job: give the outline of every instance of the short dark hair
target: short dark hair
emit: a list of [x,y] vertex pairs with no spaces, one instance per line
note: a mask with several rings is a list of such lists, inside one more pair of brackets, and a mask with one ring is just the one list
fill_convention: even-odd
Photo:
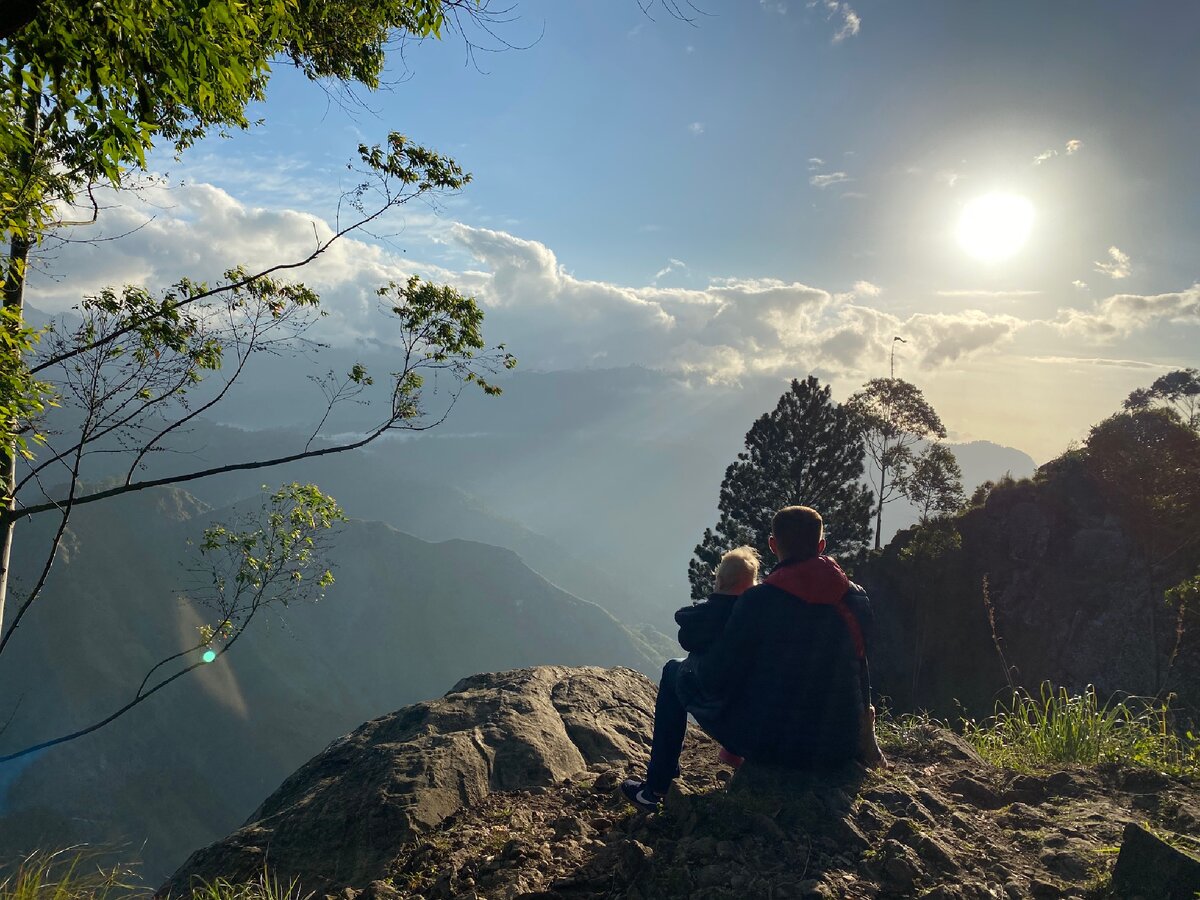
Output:
[[823,519],[817,511],[809,507],[797,505],[783,508],[776,513],[772,521],[771,533],[775,538],[778,555],[781,560],[806,559],[816,556],[823,536]]

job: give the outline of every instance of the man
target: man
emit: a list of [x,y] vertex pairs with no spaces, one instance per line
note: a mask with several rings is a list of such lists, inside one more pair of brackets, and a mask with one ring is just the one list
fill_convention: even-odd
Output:
[[768,547],[780,561],[762,585],[750,588],[738,599],[723,631],[706,651],[669,661],[663,670],[656,707],[650,760],[645,781],[627,780],[621,787],[626,797],[642,810],[655,810],[676,775],[689,711],[703,729],[733,754],[753,761],[799,768],[815,768],[841,765],[859,756],[861,724],[867,714],[864,626],[870,614],[867,597],[824,552],[823,520],[818,512],[806,506],[789,506],[775,513]]

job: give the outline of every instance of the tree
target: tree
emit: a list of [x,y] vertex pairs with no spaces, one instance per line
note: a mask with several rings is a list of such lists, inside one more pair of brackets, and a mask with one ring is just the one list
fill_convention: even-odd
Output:
[[773,411],[758,417],[745,437],[745,449],[727,469],[719,493],[719,519],[714,529],[706,529],[688,571],[694,599],[702,598],[712,591],[713,571],[723,552],[745,543],[756,548],[765,560],[771,558],[768,543],[772,517],[779,508],[790,505],[809,505],[824,516],[829,553],[853,558],[865,550],[870,537],[871,492],[860,483],[863,474],[864,448],[855,420],[845,406],[832,403],[830,389],[811,376],[804,381],[793,380]]
[[903,495],[906,475],[912,460],[912,446],[921,440],[946,437],[946,430],[937,414],[915,385],[899,378],[878,378],[870,381],[848,401],[847,405],[858,418],[868,453],[874,465],[873,486],[876,490],[875,529],[875,550],[880,549],[883,505]]
[[[18,514],[12,524],[56,516],[57,525],[35,584],[20,600],[0,641],[1,655],[42,593],[73,511],[80,506],[154,487],[183,484],[233,471],[264,468],[359,448],[394,430],[423,430],[441,423],[464,387],[474,384],[488,394],[500,393],[489,376],[516,363],[503,347],[487,348],[482,337],[482,312],[472,298],[415,277],[379,288],[381,314],[388,317],[397,353],[388,377],[378,379],[361,364],[320,382],[326,402],[314,408],[312,431],[293,449],[275,457],[196,466],[156,477],[143,476],[145,459],[184,433],[190,421],[212,409],[236,386],[248,360],[257,353],[319,350],[305,335],[320,313],[318,296],[302,284],[278,279],[277,272],[307,264],[355,224],[325,239],[306,258],[254,273],[234,268],[214,287],[184,279],[159,295],[137,286],[102,291],[79,304],[80,324],[70,332],[47,337],[30,369],[72,413],[73,428],[14,458]],[[242,553],[240,574],[220,576],[213,583],[238,586],[236,599],[214,603],[218,615],[200,646],[169,656],[151,668],[132,700],[98,722],[37,746],[46,746],[85,734],[108,723],[198,665],[188,654],[219,640],[225,653],[261,607],[288,595],[292,580],[321,588],[324,583],[306,578],[304,566],[317,564],[307,529],[341,515],[313,486],[291,486],[279,499],[290,511],[271,509],[267,531],[215,531],[202,550]],[[359,226],[420,195],[463,187],[469,177],[453,162],[393,134],[386,147],[360,147],[366,181],[349,194]],[[380,409],[375,426],[355,438],[329,437],[322,432],[334,408],[350,401]],[[125,453],[128,467],[116,483],[95,486],[81,479],[82,467],[91,454]],[[427,378],[439,379],[443,405],[430,411],[422,392]],[[193,400],[198,387],[218,372],[223,381]],[[38,424],[32,419],[17,422],[26,432]],[[277,548],[282,561],[271,562]]]
[[904,478],[901,488],[904,494],[919,511],[921,524],[927,523],[932,515],[937,516],[957,512],[964,504],[961,469],[953,452],[941,442],[934,442],[914,459]]
[[[99,180],[118,186],[129,168],[145,168],[147,151],[163,142],[181,151],[209,131],[247,128],[246,105],[263,97],[273,63],[284,59],[312,78],[378,87],[388,42],[393,36],[434,37],[466,16],[488,17],[486,0],[156,0],[113,0],[87,4],[74,0],[27,0],[6,8],[0,50],[0,240],[9,250],[2,264],[3,305],[0,377],[0,474],[5,501],[0,513],[0,621],[6,604],[14,524],[17,459],[39,435],[31,424],[53,395],[33,369],[36,335],[25,327],[23,304],[31,250],[55,227],[66,225],[58,211],[86,195],[91,221],[99,212],[91,188]],[[130,330],[175,325],[176,304],[168,302],[129,325]],[[448,186],[434,181],[424,185],[421,192]],[[180,298],[179,305],[193,304],[197,297]]]
[[[100,291],[81,304],[82,326],[68,334],[37,335],[25,326],[23,304],[31,251],[61,221],[58,210],[85,195],[93,219],[98,211],[91,189],[97,181],[119,186],[129,170],[144,167],[148,149],[164,141],[180,152],[208,131],[247,128],[246,105],[263,97],[272,63],[285,59],[311,78],[378,86],[387,45],[393,36],[436,36],[460,14],[486,17],[486,0],[143,0],[80,5],[74,0],[38,0],[24,25],[19,14],[0,47],[0,232],[8,253],[1,266],[4,295],[0,380],[0,459],[6,498],[0,517],[0,622],[8,621],[0,640],[1,654],[41,595],[74,508],[158,485],[184,483],[234,470],[263,468],[362,446],[393,429],[425,429],[440,422],[464,385],[476,383],[488,394],[500,392],[487,378],[516,361],[501,347],[486,348],[481,334],[482,312],[472,298],[416,278],[379,289],[382,311],[396,320],[397,359],[388,377],[378,380],[360,364],[322,384],[327,406],[306,443],[279,457],[197,468],[158,478],[139,478],[144,459],[228,394],[253,354],[297,348],[320,309],[317,294],[279,276],[313,261],[339,238],[420,195],[461,189],[471,178],[456,163],[393,132],[384,146],[359,147],[365,181],[343,198],[338,227],[302,258],[251,271],[235,267],[213,287],[184,278],[160,294],[135,286]],[[15,528],[40,516],[58,517],[58,524],[35,583],[4,617]],[[320,432],[333,406],[346,401],[377,403],[382,408],[375,427],[353,441],[329,441]],[[118,449],[131,454],[124,481],[98,489],[79,477],[86,456]],[[78,430],[64,436],[43,434],[45,409],[60,404],[72,407]],[[430,376],[451,383],[447,408],[432,413],[424,407],[422,387]],[[154,667],[130,704],[78,734],[107,723],[157,690],[148,679],[175,656]],[[194,403],[197,385],[220,371],[225,383]],[[234,626],[217,621],[209,640]],[[189,663],[158,687],[195,667]]]
[[1132,392],[1124,402],[1124,408],[1128,411],[1146,410],[1158,405],[1165,404],[1173,408],[1179,415],[1185,424],[1194,429],[1200,429],[1200,370],[1193,368],[1187,368],[1166,373],[1155,380],[1149,388],[1139,388]]

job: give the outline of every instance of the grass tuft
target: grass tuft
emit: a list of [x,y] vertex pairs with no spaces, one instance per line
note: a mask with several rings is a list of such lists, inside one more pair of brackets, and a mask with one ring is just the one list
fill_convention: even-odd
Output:
[[136,883],[135,873],[129,867],[120,865],[104,865],[100,853],[85,847],[74,846],[51,852],[37,851],[23,858],[11,871],[0,873],[0,900],[111,900],[145,890]]
[[297,877],[285,883],[265,868],[255,880],[243,882],[234,882],[221,877],[211,882],[203,882],[192,891],[191,900],[311,900],[315,892],[303,892]]
[[1081,694],[1071,695],[1064,687],[1057,690],[1044,683],[1037,698],[1018,688],[1008,704],[998,703],[994,716],[979,722],[970,719],[963,722],[964,737],[991,763],[1015,769],[1027,769],[1052,764],[1073,764],[1093,765],[1106,761],[1146,767],[1177,775],[1200,775],[1200,742],[1190,732],[1181,736],[1172,727],[1169,703],[1137,698],[1100,703],[1094,687],[1090,686]]

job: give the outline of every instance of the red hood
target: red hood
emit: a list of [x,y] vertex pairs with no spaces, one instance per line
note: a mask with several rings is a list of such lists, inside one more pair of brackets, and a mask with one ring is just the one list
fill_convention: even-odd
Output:
[[835,560],[827,556],[819,556],[799,562],[780,564],[768,575],[764,583],[777,587],[809,603],[830,605],[838,603],[845,595],[849,588],[850,582]]

